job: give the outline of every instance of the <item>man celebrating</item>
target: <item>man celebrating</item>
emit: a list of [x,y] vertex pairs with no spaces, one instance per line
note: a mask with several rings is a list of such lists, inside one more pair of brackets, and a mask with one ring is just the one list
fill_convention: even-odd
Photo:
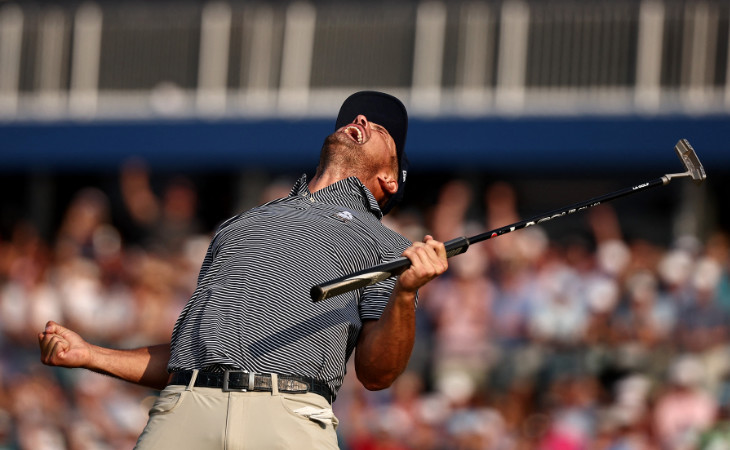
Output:
[[[336,420],[330,407],[343,380],[348,359],[355,350],[356,377],[370,390],[386,389],[404,371],[413,347],[417,290],[448,268],[444,245],[429,236],[415,244],[381,224],[380,219],[402,198],[408,163],[404,151],[408,119],[404,105],[396,98],[380,92],[364,91],[353,94],[342,105],[336,123],[336,131],[325,139],[315,176],[309,181],[302,175],[288,196],[252,209],[222,223],[211,242],[199,274],[197,288],[176,322],[170,343],[129,350],[114,350],[91,345],[74,332],[50,321],[39,337],[42,362],[49,365],[81,367],[162,390],[136,447],[141,449],[220,448],[337,448]],[[411,260],[411,267],[398,277],[316,303],[308,295],[311,286],[402,256]]]

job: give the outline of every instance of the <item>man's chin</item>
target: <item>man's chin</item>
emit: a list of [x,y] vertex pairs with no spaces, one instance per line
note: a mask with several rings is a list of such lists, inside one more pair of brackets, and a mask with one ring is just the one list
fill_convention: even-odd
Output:
[[324,142],[322,150],[330,153],[338,151],[349,151],[356,150],[357,146],[349,137],[341,133],[333,133],[326,138]]

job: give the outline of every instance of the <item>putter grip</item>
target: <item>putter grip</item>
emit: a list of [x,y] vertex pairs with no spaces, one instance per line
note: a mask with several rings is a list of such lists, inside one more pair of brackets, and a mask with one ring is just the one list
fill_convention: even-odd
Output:
[[[400,257],[392,261],[385,263],[344,276],[312,287],[310,293],[312,300],[319,301],[379,282],[402,273],[410,267],[411,263],[409,259],[405,257]],[[468,249],[469,241],[466,237],[460,237],[444,243],[448,258],[463,253]]]

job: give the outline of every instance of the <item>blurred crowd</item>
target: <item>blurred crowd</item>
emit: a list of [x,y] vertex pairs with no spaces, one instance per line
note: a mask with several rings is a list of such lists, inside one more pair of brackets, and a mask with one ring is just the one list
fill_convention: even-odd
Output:
[[[368,392],[359,384],[351,369],[334,405],[341,448],[353,450],[398,449],[599,449],[612,450],[730,448],[730,277],[730,236],[720,231],[703,237],[683,235],[668,245],[624,238],[615,212],[606,205],[583,212],[591,238],[553,240],[538,225],[471,247],[468,252],[451,259],[449,272],[420,291],[416,343],[408,370],[386,391]],[[132,164],[123,168],[119,178],[121,197],[117,201],[95,186],[79,190],[66,208],[52,239],[41,237],[34,223],[19,221],[8,235],[0,235],[0,449],[130,449],[141,431],[156,392],[87,371],[50,368],[40,364],[36,336],[50,318],[76,330],[90,342],[122,349],[168,341],[177,315],[189,297],[212,232],[200,224],[197,187],[184,178],[173,178],[159,194],[153,190],[145,166]],[[386,223],[416,241],[428,232],[441,240],[471,235],[520,220],[517,195],[508,183],[493,183],[481,193],[464,180],[445,181],[431,205],[423,210],[404,208],[385,218]],[[289,188],[272,182],[259,198],[261,202],[286,194]],[[121,227],[112,212],[121,208],[128,220]],[[484,215],[476,220],[468,211],[478,202]]]

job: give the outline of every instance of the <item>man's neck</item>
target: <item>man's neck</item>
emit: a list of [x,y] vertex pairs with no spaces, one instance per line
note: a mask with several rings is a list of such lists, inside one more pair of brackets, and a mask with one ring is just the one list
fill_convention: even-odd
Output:
[[324,188],[341,180],[344,177],[332,176],[326,173],[317,173],[308,183],[308,185],[310,192],[314,192]]
[[[308,184],[310,192],[315,192],[337,182],[355,175],[332,172],[329,169],[322,172],[318,171]],[[373,194],[382,208],[383,196],[384,196],[383,191],[379,189],[377,184],[369,184],[360,179],[364,186]],[[370,180],[374,182],[378,180]]]

